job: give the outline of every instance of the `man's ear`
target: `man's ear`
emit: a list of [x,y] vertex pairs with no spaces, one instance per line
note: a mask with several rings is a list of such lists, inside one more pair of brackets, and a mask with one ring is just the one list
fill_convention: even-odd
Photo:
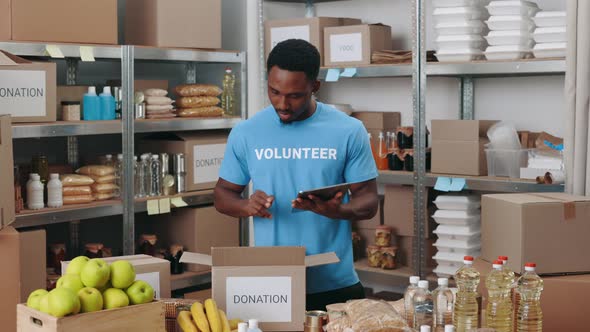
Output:
[[322,83],[318,80],[317,80],[313,82],[312,91],[313,94],[315,94],[319,91],[321,84]]

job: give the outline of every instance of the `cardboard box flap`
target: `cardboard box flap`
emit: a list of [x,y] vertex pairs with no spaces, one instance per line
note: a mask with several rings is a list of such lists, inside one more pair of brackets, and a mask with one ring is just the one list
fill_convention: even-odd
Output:
[[439,140],[462,141],[474,141],[479,139],[477,138],[487,138],[487,130],[498,121],[490,120],[432,120],[432,140]]
[[196,253],[184,251],[180,259],[181,264],[182,263],[188,263],[212,266],[212,256],[210,255]]
[[1,50],[0,51],[0,65],[3,66],[14,66],[20,64],[25,64],[32,63],[32,62],[23,58],[17,56],[5,51]]
[[213,266],[279,266],[304,265],[305,261],[305,247],[215,247],[211,249],[212,255],[212,260]]
[[532,204],[561,203],[574,202],[590,202],[590,197],[579,196],[571,195],[563,193],[524,193],[520,194],[499,194],[483,195],[486,197],[512,202],[519,205]]
[[330,264],[337,263],[341,262],[340,261],[336,254],[333,252],[328,252],[330,253],[325,253],[321,254],[306,256],[305,259],[305,266],[307,267],[311,267]]

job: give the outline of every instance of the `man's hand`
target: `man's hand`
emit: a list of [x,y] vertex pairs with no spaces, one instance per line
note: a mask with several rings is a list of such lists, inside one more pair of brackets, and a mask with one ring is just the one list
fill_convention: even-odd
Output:
[[343,196],[344,196],[342,192],[338,192],[332,199],[325,201],[313,195],[308,195],[307,198],[303,198],[299,197],[292,201],[292,207],[298,209],[304,210],[311,211],[317,214],[333,219],[340,219],[341,215],[342,215],[341,210]]
[[242,208],[245,215],[250,216],[256,216],[269,219],[273,217],[268,210],[272,205],[274,201],[274,196],[270,196],[262,191],[258,190],[253,194],[252,194],[248,200],[243,200],[244,203]]

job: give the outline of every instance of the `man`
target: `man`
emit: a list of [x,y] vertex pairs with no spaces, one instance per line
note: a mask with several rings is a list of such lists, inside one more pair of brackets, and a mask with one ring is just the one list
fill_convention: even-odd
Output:
[[[321,83],[317,80],[320,64],[320,55],[316,48],[308,42],[293,39],[278,43],[267,59],[268,93],[272,105],[249,119],[238,124],[231,132],[215,191],[215,206],[219,212],[236,217],[254,217],[254,237],[256,246],[305,246],[307,255],[334,251],[339,256],[341,263],[309,268],[307,272],[307,310],[323,309],[328,304],[364,297],[364,292],[353,266],[350,221],[368,219],[375,215],[378,207],[376,178],[377,172],[366,131],[361,122],[345,114],[314,100],[313,96],[319,89]],[[350,195],[339,193],[326,202],[314,196],[297,198],[298,191],[345,183],[352,183]],[[240,195],[252,179],[254,194],[245,200]]]

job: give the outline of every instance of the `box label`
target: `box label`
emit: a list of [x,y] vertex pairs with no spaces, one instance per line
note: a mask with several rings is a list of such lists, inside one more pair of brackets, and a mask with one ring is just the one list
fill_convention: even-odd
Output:
[[195,145],[193,148],[193,184],[198,184],[203,183],[214,182],[218,180],[220,166],[224,156],[226,144]]
[[309,25],[303,25],[299,26],[279,27],[270,28],[271,46],[271,50],[279,43],[288,39],[302,39],[306,41],[310,42],[310,29]]
[[160,297],[160,283],[159,272],[148,272],[150,273],[145,273],[137,274],[136,276],[136,280],[141,280],[146,282],[152,286],[154,290],[154,299],[159,299]]
[[226,304],[228,317],[256,317],[262,322],[290,322],[292,319],[291,315],[292,311],[292,281],[291,277],[228,277],[226,280]]
[[19,117],[38,116],[46,116],[46,98],[47,94],[46,85],[46,72],[41,70],[0,70],[0,110],[13,116]]
[[340,34],[330,35],[330,62],[355,62],[363,60],[362,39],[362,33],[352,33],[350,34]]

